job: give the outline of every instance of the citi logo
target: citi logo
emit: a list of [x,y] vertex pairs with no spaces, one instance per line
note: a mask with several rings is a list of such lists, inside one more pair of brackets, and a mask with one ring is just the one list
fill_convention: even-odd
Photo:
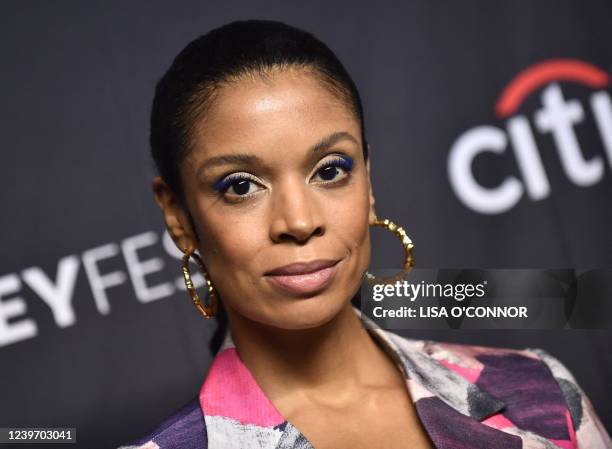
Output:
[[[546,86],[541,92],[541,108],[533,113],[533,122],[536,132],[551,134],[563,170],[568,179],[577,186],[590,186],[600,181],[604,175],[605,168],[604,155],[598,155],[586,160],[573,127],[585,121],[585,106],[578,99],[565,99],[559,82],[575,82],[596,90],[587,99],[608,161],[612,168],[612,106],[609,93],[605,89],[610,86],[610,74],[591,64],[573,59],[554,59],[532,65],[517,75],[503,90],[495,106],[495,114],[501,119],[507,119],[505,130],[494,126],[484,125],[471,128],[460,135],[452,145],[448,158],[447,167],[450,183],[457,197],[470,209],[483,214],[498,214],[510,210],[525,195],[534,202],[550,196],[551,188],[528,118],[524,115],[515,115],[523,101],[533,92],[541,87]],[[485,187],[475,179],[472,168],[473,160],[481,153],[489,152],[502,155],[505,151],[512,151],[517,164],[519,173],[502,178],[495,187]]]

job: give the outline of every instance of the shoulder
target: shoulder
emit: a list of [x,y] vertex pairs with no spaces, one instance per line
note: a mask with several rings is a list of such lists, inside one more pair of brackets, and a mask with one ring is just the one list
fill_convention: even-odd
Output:
[[500,371],[507,370],[515,370],[520,367],[524,367],[528,371],[534,372],[541,370],[553,376],[558,382],[566,385],[570,383],[579,391],[575,378],[566,366],[544,349],[540,348],[512,348],[460,343],[456,343],[408,338],[387,330],[382,331],[387,340],[393,343],[399,353],[405,355],[420,353],[446,366],[458,368],[468,368],[472,369],[472,375],[481,374],[483,369]]
[[566,401],[574,427],[579,448],[603,448],[607,449],[612,448],[612,440],[600,420],[589,398],[582,389],[568,368],[558,359],[543,349],[535,348],[530,350],[537,354],[548,367],[559,385],[562,391]]
[[[560,360],[543,348],[511,348],[410,339],[388,331],[384,331],[387,338],[393,342],[401,354],[408,357],[415,352],[435,361],[458,374],[487,393],[504,401],[507,405],[504,415],[510,417],[516,422],[538,421],[541,428],[545,416],[555,416],[562,408],[567,410],[567,426],[574,435],[570,435],[579,448],[598,449],[612,449],[612,441],[597,414],[589,398],[582,389],[572,373]],[[562,428],[564,423],[559,423]]]
[[119,447],[118,449],[176,449],[202,447],[207,447],[207,437],[204,417],[197,397],[190,401],[174,413],[169,416],[151,430],[144,436]]
[[483,370],[501,372],[510,370],[514,371],[518,368],[524,368],[526,374],[540,372],[560,372],[561,363],[543,350],[538,348],[512,348],[460,343],[415,339],[403,336],[388,330],[379,330],[382,334],[401,356],[409,358],[413,361],[434,361],[455,371],[473,381],[483,374]]

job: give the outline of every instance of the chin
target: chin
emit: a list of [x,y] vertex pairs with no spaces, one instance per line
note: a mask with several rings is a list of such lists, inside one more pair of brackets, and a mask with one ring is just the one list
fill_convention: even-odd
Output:
[[284,301],[283,306],[276,306],[272,311],[265,324],[287,330],[299,330],[319,327],[329,322],[340,312],[347,302],[350,302],[350,298],[343,301],[333,300],[327,295],[321,295],[316,297],[292,300],[288,303]]

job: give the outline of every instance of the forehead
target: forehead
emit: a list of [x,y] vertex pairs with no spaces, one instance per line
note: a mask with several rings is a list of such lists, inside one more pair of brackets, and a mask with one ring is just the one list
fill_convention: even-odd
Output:
[[333,132],[344,131],[352,133],[356,139],[360,138],[359,132],[360,126],[350,106],[337,95],[332,94],[314,74],[301,70],[290,70],[275,73],[266,78],[244,78],[225,85],[216,92],[211,105],[202,118],[195,123],[192,136],[193,149],[189,158],[195,161],[220,153],[235,152],[256,152],[281,151],[305,149],[323,136]]

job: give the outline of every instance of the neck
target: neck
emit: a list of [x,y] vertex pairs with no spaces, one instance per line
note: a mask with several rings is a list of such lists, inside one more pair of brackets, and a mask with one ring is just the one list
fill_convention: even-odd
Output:
[[334,397],[338,402],[354,396],[356,389],[380,385],[396,384],[400,381],[399,372],[362,325],[349,301],[330,321],[319,327],[299,330],[288,330],[270,327],[246,319],[228,310],[232,336],[240,357],[266,395],[276,404],[296,394],[311,397]]

